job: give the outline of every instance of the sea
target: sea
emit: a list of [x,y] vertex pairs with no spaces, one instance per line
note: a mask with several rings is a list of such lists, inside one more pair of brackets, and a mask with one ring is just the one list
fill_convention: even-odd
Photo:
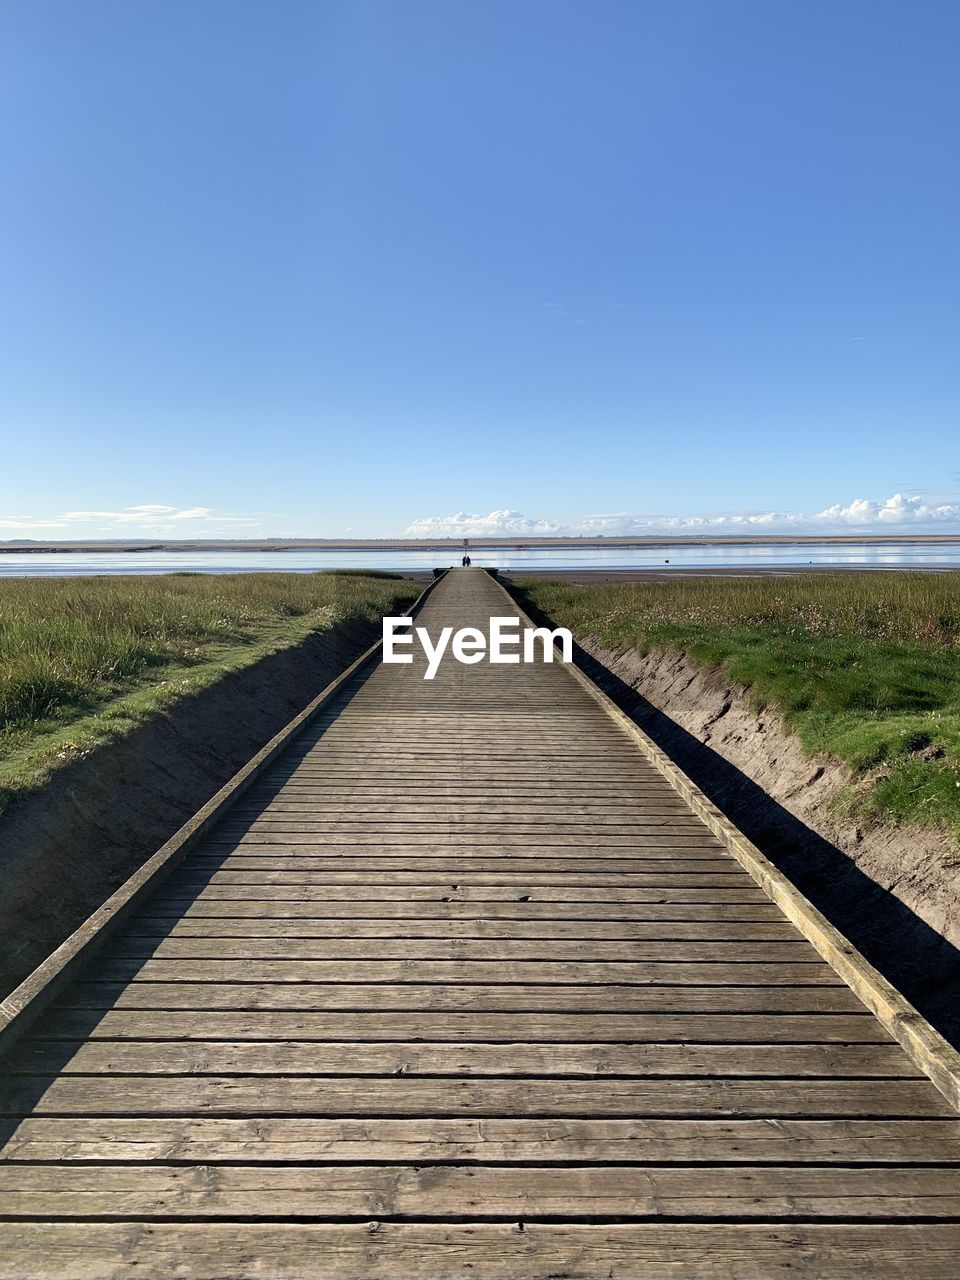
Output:
[[[524,546],[470,549],[473,565],[509,570],[658,570],[663,573],[687,570],[765,571],[790,573],[810,567],[889,570],[941,570],[960,567],[960,539],[954,542],[831,543],[815,542],[801,544],[761,543],[722,545],[625,546],[541,548]],[[292,549],[257,551],[219,550],[184,550],[44,552],[0,552],[0,577],[160,574],[185,571],[201,573],[284,572],[309,573],[338,568],[368,568],[400,571],[427,570],[459,563],[461,551],[429,549],[338,550]]]

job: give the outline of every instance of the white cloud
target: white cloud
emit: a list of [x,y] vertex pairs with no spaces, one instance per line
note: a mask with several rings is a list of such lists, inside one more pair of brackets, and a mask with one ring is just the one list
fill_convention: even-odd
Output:
[[515,510],[497,510],[485,515],[459,513],[418,518],[407,527],[404,535],[412,538],[551,536],[654,536],[661,534],[731,533],[736,534],[893,531],[930,525],[940,527],[952,523],[960,527],[960,503],[932,503],[926,499],[897,493],[882,502],[858,498],[847,504],[835,504],[815,514],[769,511],[715,513],[700,515],[680,515],[608,513],[565,518],[530,518]]
[[405,529],[405,536],[417,538],[461,537],[566,536],[641,536],[667,532],[692,533],[713,529],[746,532],[793,521],[800,517],[772,513],[737,513],[703,516],[633,515],[623,513],[597,514],[571,518],[533,519],[511,510],[500,510],[484,515],[469,515],[465,513],[418,518]]
[[521,535],[534,537],[561,534],[566,530],[560,522],[544,520],[532,520],[515,511],[505,509],[491,512],[487,515],[471,515],[461,512],[448,516],[425,517],[414,521],[405,531],[406,537],[493,537]]
[[167,532],[180,537],[190,533],[190,525],[209,537],[221,532],[237,534],[261,523],[261,518],[229,513],[219,513],[207,506],[196,506],[182,509],[168,504],[138,504],[111,511],[88,509],[66,511],[52,518],[0,517],[0,529],[13,529],[40,535],[51,529],[69,529],[71,538],[92,534],[121,536],[150,535]]
[[849,524],[857,526],[882,525],[909,525],[926,522],[936,523],[960,520],[960,503],[932,503],[921,496],[912,496],[896,493],[881,503],[858,498],[846,506],[837,504],[821,512],[815,517],[817,521],[832,524]]
[[259,523],[255,518],[228,514],[218,514],[210,508],[199,506],[182,509],[160,504],[144,504],[139,506],[126,507],[119,511],[82,510],[62,513],[61,520],[77,523],[103,522],[154,528],[175,522],[193,521],[204,522],[212,521],[219,524],[250,524]]
[[200,520],[215,519],[236,519],[237,517],[216,517],[210,508],[202,507],[195,507],[174,512],[168,517],[172,520],[189,520],[196,519]]
[[0,517],[0,528],[27,530],[45,529],[63,527],[63,521],[51,520],[44,521],[37,519],[4,517]]

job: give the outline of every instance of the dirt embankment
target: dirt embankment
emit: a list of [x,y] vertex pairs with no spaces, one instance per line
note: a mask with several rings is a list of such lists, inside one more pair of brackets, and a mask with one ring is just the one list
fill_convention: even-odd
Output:
[[774,711],[753,709],[749,690],[733,685],[719,670],[704,667],[682,654],[615,653],[589,643],[580,651],[584,667],[709,796],[941,1031],[960,1043],[960,855],[951,835],[928,829],[894,827],[841,817],[834,808],[838,794],[852,784],[849,770],[833,758],[811,759]]
[[42,789],[14,801],[0,816],[0,993],[7,994],[216,792],[254,754],[378,637],[378,627],[353,621],[309,637],[184,698],[146,724],[60,769]]

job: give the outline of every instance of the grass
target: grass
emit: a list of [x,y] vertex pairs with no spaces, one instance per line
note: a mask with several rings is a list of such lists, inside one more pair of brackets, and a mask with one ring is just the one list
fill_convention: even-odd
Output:
[[392,571],[373,569],[340,568],[326,571],[328,576],[351,577],[358,577],[385,580],[402,580],[402,575]]
[[0,803],[22,788],[37,785],[56,764],[74,754],[86,751],[179,698],[312,633],[352,619],[374,622],[414,599],[420,589],[407,579],[375,573],[191,575],[0,579]]
[[722,668],[730,680],[749,687],[756,705],[776,707],[810,754],[827,753],[849,765],[854,777],[854,787],[839,802],[850,810],[889,821],[950,827],[960,836],[960,574],[812,574],[786,578],[689,578],[590,587],[536,579],[519,584],[536,610],[583,637],[614,649],[683,651],[702,663]]

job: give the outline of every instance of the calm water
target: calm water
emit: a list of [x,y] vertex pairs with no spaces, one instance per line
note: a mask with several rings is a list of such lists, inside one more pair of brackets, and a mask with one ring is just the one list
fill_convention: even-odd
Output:
[[[676,568],[784,568],[827,566],[902,569],[960,568],[960,539],[951,543],[847,544],[692,546],[592,549],[476,549],[472,563],[509,569],[585,569]],[[399,570],[427,570],[459,561],[459,552],[429,550],[363,551],[289,550],[256,552],[222,551],[183,551],[51,553],[0,553],[0,576],[70,576],[94,574],[159,574],[185,570],[206,573],[271,571],[308,572],[334,568],[377,568]]]

